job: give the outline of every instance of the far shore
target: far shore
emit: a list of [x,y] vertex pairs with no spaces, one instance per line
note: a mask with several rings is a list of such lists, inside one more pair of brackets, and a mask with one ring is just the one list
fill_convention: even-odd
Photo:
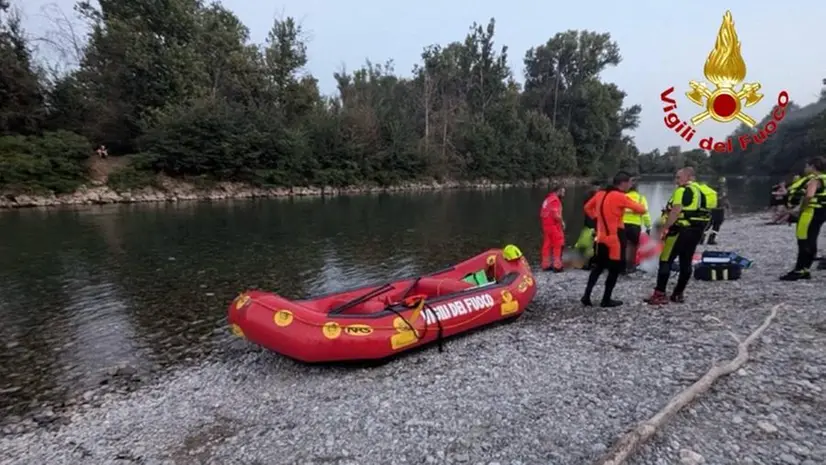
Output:
[[393,192],[414,192],[458,189],[475,190],[487,190],[517,187],[547,186],[554,181],[567,185],[581,185],[590,183],[591,179],[584,177],[563,177],[552,179],[541,179],[535,182],[523,181],[510,183],[494,182],[486,180],[468,181],[439,181],[405,183],[392,186],[356,186],[340,187],[322,186],[260,188],[243,183],[221,182],[209,188],[200,188],[188,182],[167,178],[161,180],[161,187],[147,187],[134,190],[119,192],[104,184],[85,186],[70,194],[50,195],[7,194],[0,196],[0,209],[114,204],[121,203],[170,202],[236,199],[310,197],[369,194]]
[[[498,182],[486,180],[466,181],[429,181],[411,182],[389,186],[359,185],[343,187],[321,186],[271,187],[256,187],[249,184],[233,182],[219,182],[208,188],[200,187],[190,182],[161,176],[158,187],[146,187],[132,190],[120,191],[100,182],[93,182],[89,185],[84,185],[74,192],[66,194],[49,194],[43,195],[0,192],[0,210],[37,207],[48,207],[160,202],[204,201],[234,199],[314,197],[330,197],[334,196],[450,190],[486,190],[525,187],[547,186],[554,182],[570,185],[588,185],[594,178],[574,177],[546,178],[534,181]],[[654,180],[671,179],[672,174],[641,174],[642,179]],[[734,179],[758,179],[766,176],[748,176],[736,175],[726,177]]]

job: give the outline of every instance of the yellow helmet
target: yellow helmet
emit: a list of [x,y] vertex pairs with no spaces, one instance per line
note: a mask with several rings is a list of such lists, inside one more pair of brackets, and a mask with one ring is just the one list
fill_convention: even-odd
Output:
[[516,260],[522,257],[523,255],[520,249],[514,245],[510,244],[505,246],[502,250],[502,254],[504,259],[509,261]]

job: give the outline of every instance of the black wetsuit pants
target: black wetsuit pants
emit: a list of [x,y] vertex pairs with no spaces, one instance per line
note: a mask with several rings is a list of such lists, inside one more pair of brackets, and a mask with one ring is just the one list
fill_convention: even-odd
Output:
[[[613,260],[610,257],[609,247],[604,244],[596,243],[596,253],[594,257],[592,266],[586,286],[584,297],[590,300],[591,293],[603,271],[607,270],[608,274],[606,278],[602,302],[608,302],[612,300],[612,294],[620,274],[625,268],[625,259]],[[624,258],[625,249],[627,244],[624,232],[621,228],[618,232],[620,242],[620,255]]]
[[664,240],[663,249],[661,253],[657,278],[656,290],[665,293],[674,260],[679,258],[679,273],[677,283],[673,291],[673,295],[682,295],[691,277],[693,268],[692,262],[694,255],[703,235],[703,230],[699,228],[681,228],[670,233]]
[[810,269],[815,259],[817,252],[818,238],[822,226],[826,218],[826,211],[821,207],[816,209],[811,209],[801,212],[800,216],[797,221],[796,234],[798,249],[795,271],[806,271]]

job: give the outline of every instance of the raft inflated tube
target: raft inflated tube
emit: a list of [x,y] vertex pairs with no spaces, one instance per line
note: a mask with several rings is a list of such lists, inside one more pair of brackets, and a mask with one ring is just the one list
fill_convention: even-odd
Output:
[[[236,298],[227,309],[228,324],[236,336],[293,359],[309,363],[385,359],[410,349],[435,342],[440,343],[445,338],[519,316],[536,294],[536,284],[527,260],[514,245],[506,249],[492,249],[439,272],[416,278],[410,278],[298,300],[290,300],[273,293],[250,289]],[[336,313],[332,309],[347,309]]]

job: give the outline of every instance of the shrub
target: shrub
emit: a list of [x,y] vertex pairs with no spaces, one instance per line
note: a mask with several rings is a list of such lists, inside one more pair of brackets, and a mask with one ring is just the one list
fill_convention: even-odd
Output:
[[118,192],[122,192],[147,187],[159,187],[156,174],[151,171],[141,170],[132,165],[128,165],[110,174],[108,178],[107,185],[114,190]]
[[87,180],[86,162],[92,153],[92,145],[87,139],[75,133],[66,131],[45,132],[42,136],[8,136],[0,137],[0,189],[13,192],[42,194],[47,192],[62,193],[70,192],[76,189]]

